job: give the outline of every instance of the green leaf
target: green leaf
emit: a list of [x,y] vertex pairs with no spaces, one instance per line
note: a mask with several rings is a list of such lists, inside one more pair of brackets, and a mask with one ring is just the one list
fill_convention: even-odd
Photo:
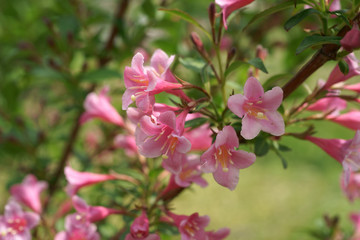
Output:
[[347,13],[343,10],[338,10],[336,11],[330,11],[332,12],[328,11],[329,15],[330,14],[336,15],[339,19],[340,18],[351,28],[352,26],[349,21],[345,13]]
[[283,152],[286,152],[291,151],[291,148],[288,147],[284,145],[280,144],[279,146],[279,150]]
[[255,67],[259,69],[263,72],[267,74],[268,72],[263,62],[260,58],[256,58],[249,60],[248,63]]
[[279,151],[275,151],[276,154],[280,159],[282,163],[284,169],[287,169],[288,165],[288,164],[285,158],[281,155]]
[[207,122],[207,119],[205,118],[196,118],[185,122],[185,128],[188,128],[189,127],[193,129],[198,127],[202,125]]
[[84,81],[93,83],[100,82],[107,79],[120,78],[121,76],[119,72],[114,70],[105,68],[100,68],[102,69],[98,69],[90,71],[80,75],[80,81]]
[[151,19],[155,19],[156,9],[154,5],[151,0],[144,0],[144,1],[142,5],[142,9],[145,14]]
[[235,61],[226,69],[225,73],[225,77],[229,75],[230,73],[238,68],[243,64],[245,63],[242,61]]
[[189,58],[179,58],[179,62],[184,66],[189,69],[194,71],[198,73],[201,73],[203,69],[206,64],[203,60],[199,59]]
[[297,25],[299,23],[304,19],[310,15],[314,14],[318,14],[321,15],[321,14],[318,10],[311,8],[310,9],[306,9],[293,16],[289,19],[286,22],[284,26],[285,30],[288,31],[293,27]]
[[[244,31],[253,23],[259,19],[273,14],[284,10],[293,6],[294,6],[294,1],[292,0],[279,4],[278,4],[273,7],[267,9],[255,15],[246,26],[245,25]],[[306,4],[305,2],[301,0],[297,0],[297,3],[295,4]]]
[[187,13],[182,11],[178,9],[167,9],[161,8],[158,10],[170,13],[180,17],[186,21],[192,24],[202,30],[207,36],[211,41],[212,38],[208,31],[195,19]]
[[339,36],[325,36],[317,35],[313,35],[307,37],[301,42],[299,46],[296,50],[296,54],[298,54],[308,48],[325,44],[333,44],[340,45],[340,40],[343,38]]
[[346,61],[342,60],[338,62],[338,65],[341,71],[344,75],[347,75],[349,72],[349,67]]
[[263,156],[267,154],[270,148],[270,147],[268,143],[265,138],[263,138],[259,137],[255,139],[255,152],[256,156]]

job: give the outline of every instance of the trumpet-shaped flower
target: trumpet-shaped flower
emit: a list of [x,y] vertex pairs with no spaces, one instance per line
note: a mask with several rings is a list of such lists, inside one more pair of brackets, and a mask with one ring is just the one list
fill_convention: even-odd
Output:
[[228,102],[228,106],[231,111],[242,119],[242,124],[241,135],[246,139],[254,139],[259,133],[262,130],[276,136],[284,134],[285,128],[284,121],[281,115],[277,110],[281,103],[283,98],[283,90],[279,87],[275,87],[265,93],[263,88],[258,80],[254,77],[250,77],[245,84],[244,89],[244,95],[238,94],[229,97]]
[[144,210],[141,215],[135,219],[130,228],[130,233],[126,236],[125,240],[160,240],[160,237],[156,234],[149,234],[149,221],[145,212]]
[[215,232],[214,231],[210,231],[206,232],[206,236],[205,240],[221,240],[227,237],[230,233],[230,229],[226,228],[222,228]]
[[178,173],[181,171],[184,154],[188,152],[191,148],[191,143],[183,136],[185,118],[188,113],[184,111],[176,118],[175,112],[170,111],[161,113],[158,119],[148,116],[142,116],[135,134],[139,152],[146,157],[152,158],[162,156],[164,160],[163,163],[163,167],[173,173]]
[[360,75],[360,69],[358,61],[359,61],[354,54],[355,53],[352,53],[343,58],[348,65],[349,67],[349,72],[345,75],[342,73],[338,65],[336,65],[332,72],[330,74],[327,81],[324,86],[325,90],[329,88],[333,85],[340,82],[343,82],[355,76]]
[[173,219],[175,224],[178,228],[179,231],[181,235],[181,240],[201,240],[206,239],[206,235],[205,228],[209,223],[211,219],[207,216],[201,216],[200,217],[198,213],[195,213],[189,216],[183,215],[177,215],[173,213],[168,213],[169,216]]
[[11,187],[10,192],[13,198],[20,203],[21,203],[27,206],[34,211],[38,213],[42,213],[42,207],[40,197],[41,192],[45,190],[48,186],[48,184],[44,181],[37,181],[37,179],[33,174],[32,176],[31,174],[26,176],[26,177],[21,184],[17,184]]
[[116,177],[112,175],[108,174],[99,174],[88,172],[80,172],[75,170],[68,166],[66,166],[64,172],[65,172],[65,176],[69,184],[68,183],[67,189],[67,193],[71,196],[72,196],[77,193],[77,191],[81,188],[85,186],[91,185],[110,180],[112,180],[116,179]]
[[360,240],[360,213],[354,214],[356,213],[352,213],[350,216],[350,218],[353,223],[355,228],[354,233],[350,239],[353,240]]
[[84,200],[77,196],[73,196],[72,199],[73,204],[78,214],[78,218],[83,217],[84,217],[90,222],[94,222],[102,220],[108,216],[112,214],[122,214],[123,212],[124,211],[113,209],[108,208],[101,206],[89,206]]
[[84,104],[85,111],[82,115],[80,119],[80,123],[84,123],[89,120],[93,118],[99,118],[107,122],[109,122],[120,126],[124,126],[124,123],[122,118],[113,106],[111,105],[110,100],[107,94],[109,91],[109,87],[104,87],[101,91],[99,95],[93,92],[87,95]]
[[174,56],[169,57],[161,50],[156,50],[151,59],[151,66],[144,67],[144,58],[142,54],[138,53],[133,57],[131,67],[126,67],[124,73],[124,79],[126,90],[122,98],[122,107],[125,111],[132,102],[136,102],[136,106],[143,112],[149,112],[154,104],[155,100],[154,95],[165,91],[179,96],[189,101],[189,99],[181,90],[174,90],[182,87],[182,85],[176,82],[175,78],[170,71],[169,67],[173,61]]
[[355,49],[360,48],[360,32],[358,24],[354,23],[354,24],[351,30],[348,32],[346,34],[342,39],[340,42],[343,48],[348,51],[350,52],[354,50]]
[[40,218],[38,214],[31,212],[23,212],[20,205],[14,200],[10,199],[5,208],[4,216],[0,216],[0,240],[31,240],[31,236],[30,231],[33,228],[38,225]]
[[355,135],[353,139],[349,140],[339,139],[324,139],[310,136],[304,137],[324,150],[328,154],[340,163],[342,164],[344,170],[345,180],[345,187],[349,182],[351,173],[360,169],[360,130],[357,130]]
[[117,148],[124,149],[127,156],[132,157],[134,157],[137,153],[137,148],[135,138],[133,135],[126,135],[118,134],[114,139],[114,146]]
[[310,105],[307,109],[307,110],[312,111],[331,112],[330,116],[337,116],[341,110],[344,110],[347,106],[347,102],[341,98],[339,97],[326,97],[318,100],[314,103]]
[[351,111],[340,115],[334,116],[329,116],[326,118],[345,127],[349,128],[353,130],[359,130],[360,128],[360,111]]
[[239,169],[246,168],[253,164],[256,158],[255,154],[251,153],[241,150],[235,150],[239,145],[239,140],[233,127],[229,126],[225,126],[222,131],[217,134],[215,142],[201,157],[201,161],[202,165],[201,168],[203,172],[211,172],[216,182],[225,187],[229,188],[230,190],[234,190],[238,183],[239,177]]
[[226,20],[230,14],[234,11],[243,7],[253,2],[255,0],[215,0],[215,3],[219,5],[222,8],[223,20],[224,27],[227,29],[227,24]]
[[96,225],[91,223],[85,218],[76,213],[74,214],[68,215],[65,220],[65,231],[60,232],[55,236],[54,240],[100,240],[100,235],[97,233],[97,229]]

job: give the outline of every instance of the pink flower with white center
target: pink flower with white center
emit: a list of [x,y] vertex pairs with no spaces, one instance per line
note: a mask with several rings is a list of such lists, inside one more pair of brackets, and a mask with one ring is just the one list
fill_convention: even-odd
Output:
[[4,216],[0,216],[0,240],[31,240],[30,230],[39,224],[40,217],[38,214],[31,212],[23,212],[20,205],[14,200],[10,199],[5,207]]
[[248,167],[253,164],[256,158],[255,154],[251,153],[241,150],[235,150],[239,145],[239,140],[233,127],[229,126],[225,126],[222,131],[217,134],[215,142],[201,157],[201,168],[203,172],[211,172],[216,182],[225,187],[229,188],[230,190],[234,190],[238,183],[239,177],[239,169],[243,169]]
[[17,184],[11,187],[10,192],[13,198],[20,203],[21,203],[27,206],[34,211],[38,213],[42,213],[42,207],[40,197],[41,192],[45,190],[48,186],[48,184],[44,181],[37,181],[37,179],[34,175],[28,174],[21,184]]
[[84,200],[77,196],[72,196],[72,200],[74,207],[78,213],[80,217],[84,217],[90,222],[94,222],[102,220],[108,216],[112,214],[123,214],[123,211],[114,209],[107,208],[102,206],[89,206]]
[[340,115],[334,116],[328,116],[327,119],[328,119],[343,126],[353,130],[357,130],[360,129],[360,111],[351,111]]
[[336,65],[332,72],[330,74],[326,83],[325,84],[324,88],[327,89],[331,87],[333,85],[340,82],[343,82],[355,76],[360,75],[360,70],[359,61],[354,54],[355,53],[352,53],[343,58],[348,65],[349,67],[349,72],[345,75],[342,73],[338,65]]
[[118,134],[114,139],[114,145],[116,148],[123,149],[125,150],[125,154],[129,157],[135,157],[137,153],[137,148],[136,144],[135,137],[131,135],[126,135]]
[[132,102],[136,102],[136,106],[143,112],[147,112],[151,111],[151,107],[154,105],[155,101],[154,95],[165,91],[178,96],[188,101],[189,99],[181,90],[174,90],[182,87],[182,85],[176,82],[175,78],[170,71],[169,68],[175,56],[168,57],[162,50],[156,50],[151,59],[151,66],[144,67],[144,58],[141,53],[137,53],[134,57],[132,61],[131,67],[126,67],[124,73],[124,79],[126,90],[122,98],[123,103],[122,107],[125,111]]
[[325,139],[309,136],[305,137],[305,139],[310,141],[318,146],[324,150],[328,154],[340,163],[342,164],[344,170],[345,180],[345,187],[349,183],[350,177],[350,173],[356,171],[360,170],[360,130],[357,130],[355,135],[353,139],[349,140],[339,139]]
[[99,118],[104,121],[109,122],[115,124],[119,126],[125,126],[122,118],[113,106],[111,105],[109,97],[108,98],[109,87],[104,87],[101,91],[99,95],[93,92],[87,95],[84,104],[85,111],[82,115],[80,119],[80,123],[82,124],[94,118]]
[[347,102],[341,98],[337,97],[326,97],[318,100],[314,103],[309,106],[306,110],[311,111],[331,112],[330,116],[335,116],[339,115],[340,111],[345,109],[347,106]]
[[343,48],[347,51],[351,52],[355,49],[360,48],[360,32],[359,27],[357,23],[354,23],[354,24],[351,30],[348,32],[346,34],[342,39],[340,42]]
[[108,174],[99,174],[88,172],[80,172],[75,170],[68,166],[64,169],[65,176],[69,184],[66,188],[68,194],[71,196],[75,195],[79,189],[86,186],[91,185],[110,180],[112,180],[116,179],[116,177],[112,175]]
[[68,215],[65,220],[65,231],[60,232],[55,236],[54,240],[100,240],[100,236],[97,232],[97,228],[95,224],[90,223],[87,219],[77,213],[69,215]]
[[244,95],[238,94],[229,97],[228,102],[228,106],[231,111],[242,119],[242,124],[241,135],[246,139],[253,139],[259,134],[260,130],[264,131],[276,136],[284,135],[285,129],[284,121],[280,113],[277,112],[277,109],[281,104],[283,97],[283,90],[279,87],[275,87],[265,93],[263,88],[258,80],[251,76],[246,82],[244,88]]
[[222,240],[226,238],[230,233],[230,229],[226,228],[222,228],[215,232],[213,231],[206,232],[206,238],[204,239],[209,240]]
[[168,214],[174,221],[174,222],[178,229],[181,235],[181,240],[202,240],[206,239],[206,235],[205,228],[209,223],[210,222],[210,218],[206,215],[200,217],[198,213],[193,213],[193,214],[189,216],[183,215],[177,215],[173,213],[168,213]]
[[163,167],[173,173],[177,173],[181,171],[184,154],[188,152],[191,148],[191,143],[183,136],[185,118],[188,112],[184,111],[176,118],[175,112],[169,111],[160,114],[160,116],[156,119],[149,116],[145,116],[141,118],[140,122],[135,134],[139,152],[146,157],[151,158],[162,156],[164,160],[163,163]]
[[126,236],[125,240],[160,240],[160,237],[156,234],[149,234],[149,221],[148,219],[145,211],[143,211],[141,215],[135,219],[130,228],[130,233]]
[[255,0],[215,0],[215,3],[219,5],[222,9],[223,19],[223,23],[226,30],[227,28],[227,24],[226,20],[230,14],[234,11],[243,7],[253,2]]
[[345,178],[344,174],[342,174],[341,179],[341,187],[343,191],[351,203],[352,202],[357,198],[360,198],[360,173],[357,173],[353,172],[351,173],[350,174],[349,181],[347,185],[345,185]]

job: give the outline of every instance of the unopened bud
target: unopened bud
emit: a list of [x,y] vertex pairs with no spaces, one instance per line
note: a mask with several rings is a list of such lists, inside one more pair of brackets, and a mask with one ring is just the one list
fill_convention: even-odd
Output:
[[199,36],[196,32],[192,32],[190,38],[191,36],[191,39],[193,43],[199,52],[203,52],[204,48],[203,44]]
[[213,2],[211,3],[210,4],[208,9],[209,19],[211,26],[215,26],[216,10],[215,2],[214,4]]
[[227,60],[229,63],[234,57],[236,53],[236,49],[237,48],[233,47],[228,51]]
[[256,57],[260,58],[263,62],[265,60],[268,54],[268,53],[267,49],[263,48],[262,45],[258,45],[256,51]]

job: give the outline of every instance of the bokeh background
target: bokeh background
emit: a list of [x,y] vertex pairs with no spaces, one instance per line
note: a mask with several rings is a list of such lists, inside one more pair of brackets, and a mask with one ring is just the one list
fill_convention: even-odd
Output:
[[[124,117],[125,113],[121,109],[121,96],[124,90],[122,75],[124,67],[129,65],[135,50],[140,47],[151,53],[158,48],[177,56],[175,72],[188,82],[198,83],[200,78],[196,65],[200,60],[191,43],[188,35],[194,30],[204,39],[204,35],[191,25],[176,17],[157,10],[162,3],[166,8],[178,8],[190,14],[209,29],[207,17],[207,8],[211,0],[178,0],[168,1],[146,0],[130,0],[126,14],[120,19],[114,19],[114,13],[120,1],[110,0],[72,0],[56,1],[34,0],[0,0],[0,182],[0,210],[4,206],[9,196],[8,189],[12,184],[20,182],[27,173],[34,173],[38,178],[50,181],[77,116],[82,110],[82,103],[89,89],[94,85],[98,91],[103,85],[111,85],[112,102]],[[210,174],[205,176],[210,185],[205,189],[195,186],[181,194],[171,205],[179,215],[197,212],[211,217],[210,229],[225,227],[231,228],[230,240],[263,240],[276,239],[297,240],[316,239],[311,233],[326,231],[323,215],[340,216],[340,225],[349,235],[353,228],[349,218],[350,212],[360,212],[359,202],[349,203],[342,192],[339,184],[342,166],[313,144],[290,137],[282,137],[280,143],[289,147],[291,151],[283,153],[289,168],[284,169],[280,159],[272,152],[263,157],[259,157],[253,166],[241,171],[239,184],[234,192],[217,185]],[[319,20],[310,18],[288,32],[283,29],[284,22],[296,11],[292,8],[259,20],[243,32],[244,27],[256,13],[282,1],[255,1],[251,6],[232,15],[226,37],[229,43],[224,47],[222,58],[226,57],[227,47],[236,46],[238,59],[249,59],[255,57],[256,46],[260,44],[270,52],[264,63],[270,74],[260,73],[260,80],[264,82],[272,77],[277,78],[276,84],[282,86],[316,50],[309,49],[295,56],[295,50],[306,34],[303,30],[319,27]],[[119,170],[127,160],[122,151],[98,152],[111,143],[113,137],[119,130],[108,124],[96,121],[81,128],[70,159],[71,164],[77,166],[82,170],[106,171],[114,166]],[[299,101],[307,89],[314,87],[319,79],[326,79],[336,62],[329,62],[318,71],[283,104],[285,108]],[[351,139],[355,133],[331,122],[314,122],[317,137]],[[241,68],[230,76],[228,87],[240,93],[249,68]],[[124,224],[121,220],[109,223],[112,227],[99,227],[105,239]],[[107,41],[114,25],[117,29],[113,47],[106,48]],[[302,132],[308,125],[297,125],[287,128],[288,132]],[[55,195],[59,202],[66,199],[66,195],[60,192]],[[56,202],[49,210],[50,215],[56,211]],[[66,185],[64,177],[60,184],[60,189]],[[95,146],[89,144],[89,139],[96,142]],[[352,2],[344,0],[343,6]],[[211,45],[204,40],[206,48]],[[359,81],[359,76],[351,81]],[[242,149],[251,149],[250,145]]]

